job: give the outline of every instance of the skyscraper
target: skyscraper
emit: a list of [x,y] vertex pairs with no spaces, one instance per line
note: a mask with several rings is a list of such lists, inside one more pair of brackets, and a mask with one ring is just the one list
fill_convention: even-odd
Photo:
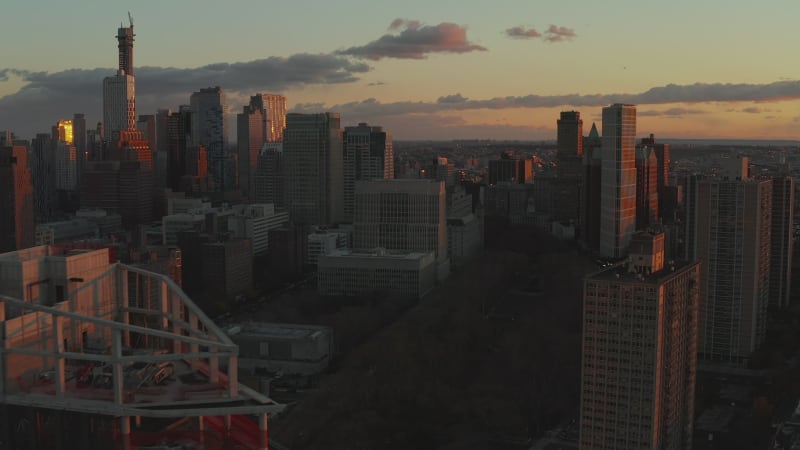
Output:
[[636,221],[636,171],[635,158],[636,110],[635,105],[615,104],[603,109],[602,116],[603,120],[601,172],[600,254],[609,258],[625,257],[630,239],[635,229]]
[[580,113],[576,111],[565,111],[560,113],[560,118],[557,122],[557,180],[552,181],[553,189],[554,205],[553,218],[557,220],[579,224],[581,215],[580,208],[581,188],[583,180],[582,173],[583,139],[582,130],[583,121],[580,117]]
[[777,308],[789,307],[793,253],[795,185],[794,177],[783,175],[772,179],[772,202],[770,268],[770,305]]
[[291,220],[297,224],[312,225],[326,225],[341,222],[343,214],[343,168],[342,131],[340,127],[340,115],[335,113],[300,114],[287,114],[287,123],[284,136],[284,152],[286,164],[287,190],[287,204]]
[[658,161],[656,157],[655,150],[643,140],[636,148],[636,229],[642,230],[657,223],[659,218],[659,210]]
[[259,155],[263,146],[266,141],[264,135],[264,129],[263,110],[255,106],[251,104],[243,107],[243,111],[237,115],[237,140],[240,189],[252,202],[255,197],[255,192],[254,173],[257,167]]
[[119,59],[119,70],[132,76],[134,75],[133,54],[133,46],[135,34],[134,34],[132,18],[129,13],[129,27],[119,27],[117,35]]
[[266,142],[283,142],[284,129],[286,128],[286,117],[287,109],[285,96],[276,94],[257,94],[251,97],[250,104],[251,105],[262,110],[263,130],[263,135]]
[[694,407],[700,266],[697,262],[686,264],[664,264],[664,235],[641,232],[634,235],[630,244],[630,258],[626,267],[618,266],[589,276],[584,281],[583,332],[579,448],[583,450],[614,450],[691,449]]
[[120,131],[136,129],[135,86],[133,62],[133,44],[134,40],[133,25],[131,20],[130,27],[120,27],[117,34],[119,54],[119,67],[116,75],[104,78],[103,83],[103,122],[105,130],[105,136],[111,142],[118,140]]
[[228,131],[225,121],[227,110],[226,96],[222,89],[218,86],[203,89],[192,94],[190,98],[191,110],[191,134],[193,146],[205,146],[208,155],[209,171],[213,176],[218,190],[223,191],[233,188],[232,180],[226,179],[226,172],[225,167],[227,158],[226,147],[228,140]]
[[5,146],[0,148],[0,212],[0,252],[6,252],[31,247],[35,244],[34,211],[33,190],[30,169],[28,165],[28,154],[25,146]]
[[590,249],[599,251],[600,235],[601,167],[602,156],[601,151],[602,143],[595,124],[593,123],[589,134],[584,140],[584,151],[582,165],[582,177],[580,226],[582,242]]
[[560,118],[557,122],[557,149],[559,157],[563,157],[576,156],[581,157],[583,154],[583,136],[582,131],[583,122],[580,117],[580,113],[576,111],[561,111]]
[[365,123],[361,123],[357,126],[346,127],[344,133],[344,211],[345,221],[352,222],[354,213],[355,195],[355,181],[378,179],[389,179],[394,178],[394,153],[391,133],[385,131],[379,126],[370,126]]
[[33,198],[34,202],[34,219],[37,224],[55,220],[57,208],[57,200],[55,166],[55,145],[52,139],[52,135],[47,133],[39,133],[31,142],[31,153],[29,163],[34,192]]
[[77,158],[77,184],[80,185],[82,174],[85,168],[85,163],[87,159],[87,132],[85,115],[81,113],[75,113],[72,120],[73,128],[73,145],[75,146]]
[[254,172],[255,200],[256,203],[271,203],[280,208],[284,207],[286,203],[285,198],[286,181],[285,176],[285,160],[283,154],[283,143],[266,143],[259,155],[257,165]]
[[740,165],[734,170],[722,170],[718,176],[706,178],[691,176],[686,183],[686,259],[700,261],[703,267],[700,292],[701,304],[698,353],[702,360],[734,364],[743,364],[764,340],[766,327],[766,315],[769,298],[770,238],[772,207],[772,180],[749,179],[743,168],[747,161],[737,161]]
[[76,148],[73,144],[74,138],[72,120],[60,120],[54,128],[53,139],[55,142],[55,165],[56,189],[66,191],[75,191],[78,186],[77,172],[78,170],[78,157]]

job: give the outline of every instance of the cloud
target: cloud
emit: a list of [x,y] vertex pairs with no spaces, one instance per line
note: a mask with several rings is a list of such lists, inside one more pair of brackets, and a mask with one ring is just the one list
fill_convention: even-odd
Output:
[[551,24],[545,32],[544,40],[548,42],[557,42],[570,41],[577,36],[574,30],[566,27],[558,26]]
[[677,108],[671,108],[666,110],[653,110],[637,111],[637,116],[654,116],[677,117],[687,115],[706,114],[710,112],[705,110],[699,109]]
[[[782,81],[764,84],[711,84],[699,83],[688,85],[671,84],[652,88],[640,93],[543,95],[533,94],[519,96],[496,97],[485,99],[470,99],[458,94],[442,96],[434,101],[409,101],[384,103],[374,98],[328,106],[323,109],[366,118],[373,116],[386,116],[415,113],[432,113],[446,111],[486,109],[577,107],[592,107],[605,106],[615,103],[625,103],[641,105],[652,105],[678,103],[689,104],[699,104],[709,102],[733,103],[758,101],[765,102],[800,99],[800,80]],[[698,109],[675,108],[661,112],[661,115],[700,114]],[[301,104],[293,109],[298,112],[313,112],[321,109],[310,109]],[[656,115],[652,111],[644,115]]]
[[759,114],[763,112],[764,111],[760,108],[756,107],[749,107],[741,109],[741,112],[752,114]]
[[[153,112],[159,107],[187,103],[191,93],[205,87],[219,85],[232,94],[243,90],[249,94],[261,91],[281,91],[291,87],[315,84],[335,84],[356,82],[360,75],[371,70],[369,65],[340,56],[327,54],[296,54],[288,57],[272,57],[244,62],[211,64],[194,68],[157,67],[145,66],[136,68],[137,110],[144,114]],[[26,84],[16,92],[0,98],[0,127],[14,130],[21,135],[31,135],[62,118],[71,117],[74,112],[83,112],[93,119],[102,117],[102,78],[115,74],[115,68],[72,69],[55,72],[33,72],[17,69],[0,69],[0,81],[8,81],[10,77],[16,77]]]
[[386,84],[385,82],[381,81],[377,81],[375,82],[371,82],[366,85],[368,86],[382,86]]
[[420,22],[402,19],[396,19],[389,25],[389,30],[398,33],[385,35],[365,45],[352,47],[336,52],[340,55],[347,55],[376,61],[385,58],[412,59],[425,59],[430,53],[466,53],[476,51],[486,51],[486,48],[469,42],[466,35],[466,28],[458,24],[444,22],[437,25],[421,25]]
[[466,102],[468,99],[464,97],[458,92],[457,94],[439,97],[437,100],[437,103],[442,104],[458,104]]
[[542,34],[532,27],[527,29],[522,26],[516,26],[505,30],[505,34],[509,37],[516,39],[525,39],[538,38],[542,36]]

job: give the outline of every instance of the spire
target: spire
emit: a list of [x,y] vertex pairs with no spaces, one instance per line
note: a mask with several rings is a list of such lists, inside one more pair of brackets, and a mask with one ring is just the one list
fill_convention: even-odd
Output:
[[591,139],[599,139],[600,137],[595,123],[593,121],[592,127],[588,136]]

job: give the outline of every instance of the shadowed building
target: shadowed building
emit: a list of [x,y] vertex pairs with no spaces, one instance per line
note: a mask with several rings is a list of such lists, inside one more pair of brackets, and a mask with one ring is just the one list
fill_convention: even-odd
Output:
[[698,352],[701,360],[731,364],[744,364],[765,338],[769,289],[772,201],[772,180],[757,180],[748,178],[745,169],[747,162],[732,161],[738,167],[723,171],[716,177],[702,178],[698,176],[688,177],[686,185],[686,259],[701,261],[702,266],[700,327]]
[[794,217],[795,185],[794,178],[790,176],[773,177],[772,201],[770,269],[770,305],[779,308],[788,307],[790,298],[792,265],[794,238]]
[[379,179],[389,179],[394,178],[394,154],[391,133],[385,131],[379,126],[370,126],[365,123],[361,123],[357,126],[346,127],[343,135],[344,149],[344,222],[352,222],[355,208],[355,185],[356,181]]
[[0,252],[12,251],[33,246],[35,239],[33,189],[31,178],[31,171],[28,164],[28,156],[27,149],[23,146],[0,147]]
[[594,123],[584,142],[584,151],[582,164],[583,170],[583,179],[581,197],[581,237],[586,247],[595,251],[599,250],[600,235],[601,171],[601,139]]
[[287,114],[287,124],[284,136],[284,150],[286,164],[287,190],[287,207],[292,221],[298,224],[311,225],[326,225],[340,222],[343,216],[343,168],[342,131],[340,127],[340,117],[339,113],[297,114]]

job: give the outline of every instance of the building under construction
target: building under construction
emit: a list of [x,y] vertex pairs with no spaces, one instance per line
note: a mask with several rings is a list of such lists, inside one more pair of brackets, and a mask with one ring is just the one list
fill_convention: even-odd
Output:
[[268,415],[279,413],[283,407],[237,381],[238,348],[168,277],[118,263],[109,263],[108,249],[90,250],[65,249],[57,246],[41,246],[0,255],[0,332],[3,338],[0,350],[0,393],[2,400],[0,423],[0,449],[61,449],[224,448],[268,448]]

